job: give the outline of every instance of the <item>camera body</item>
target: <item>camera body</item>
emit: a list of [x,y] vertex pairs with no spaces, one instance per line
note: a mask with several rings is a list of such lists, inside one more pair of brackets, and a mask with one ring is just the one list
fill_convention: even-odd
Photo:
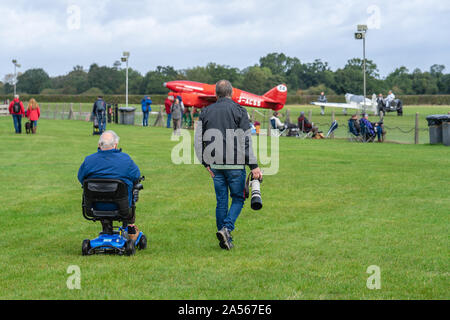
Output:
[[250,188],[251,190],[251,208],[254,210],[260,210],[262,207],[261,187],[262,179],[261,180],[257,179],[253,179],[253,177],[251,171],[249,175],[248,175],[246,184],[245,189],[245,198],[248,198],[250,194]]
[[139,198],[139,190],[140,192],[143,188],[143,185],[140,183],[145,180],[145,176],[141,176],[135,184],[134,184],[132,192],[133,194],[133,198],[135,203],[138,202]]

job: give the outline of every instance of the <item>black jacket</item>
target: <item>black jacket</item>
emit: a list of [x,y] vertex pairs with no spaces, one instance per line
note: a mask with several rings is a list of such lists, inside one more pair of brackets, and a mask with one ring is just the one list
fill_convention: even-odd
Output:
[[212,164],[227,165],[248,165],[251,170],[258,167],[256,158],[253,153],[251,139],[251,134],[248,114],[245,108],[228,98],[219,98],[217,102],[202,109],[201,113],[195,134],[195,150],[198,158],[205,167]]

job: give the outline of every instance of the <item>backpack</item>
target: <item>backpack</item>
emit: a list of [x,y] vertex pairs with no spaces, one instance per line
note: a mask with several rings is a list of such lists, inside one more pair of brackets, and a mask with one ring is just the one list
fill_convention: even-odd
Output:
[[21,108],[20,106],[20,102],[15,102],[13,106],[13,112],[17,114],[20,113]]
[[106,108],[105,110],[105,105],[106,105],[104,101],[102,100],[97,100],[96,103],[96,111],[97,113],[101,113],[105,112]]

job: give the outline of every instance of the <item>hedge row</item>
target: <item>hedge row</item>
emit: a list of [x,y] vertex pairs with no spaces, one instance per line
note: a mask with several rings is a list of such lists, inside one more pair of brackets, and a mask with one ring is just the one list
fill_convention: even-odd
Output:
[[[87,103],[92,103],[96,100],[97,96],[73,95],[36,95],[22,94],[20,97],[22,101],[27,101],[32,98],[35,98],[38,102],[42,102]],[[403,105],[450,105],[450,95],[403,95],[397,97],[403,100]],[[287,101],[286,104],[308,104],[313,101],[317,101],[317,95],[308,95],[296,96],[292,95],[287,97]],[[125,104],[125,95],[104,95],[103,97],[106,102],[114,104]],[[345,102],[345,97],[342,95],[330,95],[326,98],[331,102]],[[154,104],[163,104],[166,97],[166,95],[151,95]],[[129,95],[129,104],[139,104],[143,96],[141,95]],[[0,95],[0,101],[4,101],[7,99],[12,99],[12,96],[6,95]]]

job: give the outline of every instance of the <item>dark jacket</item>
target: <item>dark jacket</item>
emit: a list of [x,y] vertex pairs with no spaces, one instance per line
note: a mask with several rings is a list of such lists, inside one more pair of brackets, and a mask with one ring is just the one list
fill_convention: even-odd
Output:
[[140,178],[140,170],[128,154],[122,152],[116,149],[103,151],[98,149],[97,153],[87,156],[78,171],[78,181],[82,184],[85,179],[92,178],[118,179],[126,183],[128,187],[129,201],[131,207],[132,199],[132,191],[134,183]]
[[[105,101],[102,99],[98,99],[94,102],[92,114],[102,113],[106,112],[107,107]],[[103,106],[103,110],[99,110],[98,108],[101,103]]]
[[[246,109],[228,98],[219,98],[217,102],[202,109],[195,134],[195,150],[198,158],[204,166],[215,164],[240,165],[238,164],[247,165],[252,169],[258,167],[256,158],[253,153],[251,142],[251,133],[248,115]],[[218,141],[204,134],[211,129],[216,129],[216,131],[221,133],[222,145]],[[233,133],[237,136],[232,141],[228,148],[229,153],[227,158],[227,130],[232,129],[228,134]],[[206,155],[210,154],[213,158],[207,159],[203,153],[206,148],[208,148],[205,153]],[[212,130],[207,133],[214,133]],[[220,150],[220,146],[222,146],[222,150]],[[207,147],[213,144],[210,148]]]

